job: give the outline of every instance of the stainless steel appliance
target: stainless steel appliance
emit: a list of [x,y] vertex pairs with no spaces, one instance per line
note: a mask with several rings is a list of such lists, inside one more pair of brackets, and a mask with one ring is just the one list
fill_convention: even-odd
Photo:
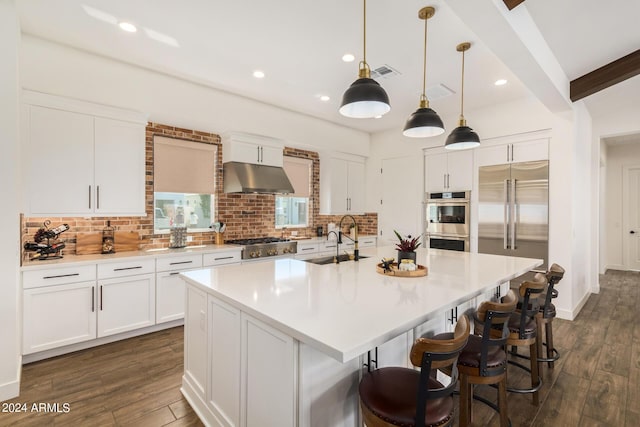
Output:
[[230,240],[226,240],[225,243],[239,245],[243,246],[241,258],[244,261],[267,259],[272,259],[275,257],[288,257],[297,252],[297,242],[275,237],[263,237],[259,238],[242,239]]
[[529,162],[479,167],[478,252],[484,253],[544,259],[544,263],[539,269],[546,270],[548,259],[548,161]]
[[428,247],[436,249],[442,249],[462,251],[469,251],[470,207],[470,191],[454,192],[431,193],[427,194],[426,211],[426,236],[428,240]]

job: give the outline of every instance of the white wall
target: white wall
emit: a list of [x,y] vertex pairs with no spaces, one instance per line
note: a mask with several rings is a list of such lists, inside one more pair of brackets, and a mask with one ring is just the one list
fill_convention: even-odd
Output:
[[0,401],[18,396],[21,360],[21,332],[19,288],[19,254],[20,242],[18,205],[20,207],[19,158],[18,106],[18,48],[20,37],[19,24],[13,0],[0,0],[0,50],[2,57],[0,64],[0,126],[0,138],[2,150],[0,157],[0,182],[2,182],[2,199],[3,207],[0,211],[0,228],[3,238],[3,243],[0,248]]
[[20,51],[22,88],[29,89],[148,113],[150,121],[208,132],[222,134],[229,131],[238,131],[259,134],[284,140],[288,146],[339,151],[366,156],[369,154],[369,134],[351,129],[295,112],[283,109],[153,71],[88,53],[24,34]]
[[627,143],[619,145],[608,145],[607,150],[606,177],[605,204],[605,215],[607,219],[605,226],[605,233],[606,237],[605,248],[605,268],[620,269],[624,269],[623,239],[626,231],[623,228],[623,195],[622,191],[623,185],[623,167],[626,165],[640,165],[640,135],[638,135],[638,140],[634,143]]

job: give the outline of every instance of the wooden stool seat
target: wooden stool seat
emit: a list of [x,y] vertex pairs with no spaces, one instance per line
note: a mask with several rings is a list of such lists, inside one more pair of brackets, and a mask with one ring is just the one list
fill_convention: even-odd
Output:
[[[414,427],[447,427],[453,425],[454,413],[453,393],[457,382],[458,375],[456,364],[459,353],[466,344],[470,331],[470,322],[464,314],[457,323],[454,333],[440,339],[426,338],[419,338],[414,342],[410,354],[411,363],[421,370],[417,370],[401,367],[384,367],[364,374],[359,386],[360,403],[364,424],[368,427],[389,427],[393,426]],[[451,374],[449,384],[443,384],[436,379],[438,370]]]
[[[420,382],[420,371],[398,367],[386,367],[373,371],[364,377],[360,384],[359,394],[363,405],[363,410],[367,409],[372,415],[392,425],[403,426],[413,426],[415,422],[416,409],[415,402]],[[424,420],[425,426],[438,426],[450,422],[454,412],[454,404],[451,398],[443,397],[429,400],[428,407]],[[428,385],[428,389],[438,389],[445,386],[430,376]]]

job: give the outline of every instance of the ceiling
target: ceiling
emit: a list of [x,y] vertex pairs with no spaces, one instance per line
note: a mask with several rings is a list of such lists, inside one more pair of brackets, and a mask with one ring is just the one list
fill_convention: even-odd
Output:
[[[84,50],[148,68],[370,133],[396,128],[400,131],[406,119],[418,106],[422,83],[424,21],[418,19],[418,10],[427,5],[435,6],[436,14],[428,23],[427,87],[432,107],[443,117],[455,117],[460,110],[461,54],[454,49],[459,42],[470,41],[473,47],[465,55],[465,112],[534,95],[517,77],[472,31],[444,0],[370,0],[367,4],[367,61],[373,70],[387,64],[399,74],[377,80],[389,94],[392,111],[380,119],[347,119],[337,112],[343,92],[357,77],[358,63],[363,53],[362,4],[360,0],[301,0],[245,1],[187,0],[18,0],[17,5],[23,32]],[[551,14],[549,1],[528,0],[518,8],[526,7],[568,79],[573,79],[637,49],[640,44],[640,28],[635,21],[640,14],[640,1],[613,0],[601,11],[602,3],[594,0],[566,0],[554,2]],[[640,95],[640,75],[628,81],[586,98],[592,117],[635,102]],[[128,21],[139,27],[137,33],[127,33],[111,22]],[[443,84],[455,94],[438,98],[430,88]],[[356,56],[355,62],[345,63],[341,58],[348,51]],[[265,78],[258,80],[251,75],[257,68],[265,72]],[[500,78],[509,80],[507,84],[499,87],[492,84]],[[487,7],[497,7],[501,0],[493,0]],[[320,95],[330,96],[329,102],[320,101]],[[456,123],[444,123],[450,130]]]

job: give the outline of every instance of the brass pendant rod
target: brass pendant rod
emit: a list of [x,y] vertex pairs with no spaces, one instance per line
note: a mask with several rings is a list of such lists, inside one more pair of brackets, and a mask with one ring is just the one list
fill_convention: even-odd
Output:
[[463,112],[464,110],[464,74],[465,54],[465,50],[463,50],[462,53],[462,67],[461,88],[461,110],[460,117],[462,121],[464,118]]
[[363,61],[366,65],[366,0],[363,0]]
[[424,37],[423,59],[423,81],[422,94],[422,98],[426,100],[426,68],[427,46],[427,26],[428,18],[424,20],[425,24]]

